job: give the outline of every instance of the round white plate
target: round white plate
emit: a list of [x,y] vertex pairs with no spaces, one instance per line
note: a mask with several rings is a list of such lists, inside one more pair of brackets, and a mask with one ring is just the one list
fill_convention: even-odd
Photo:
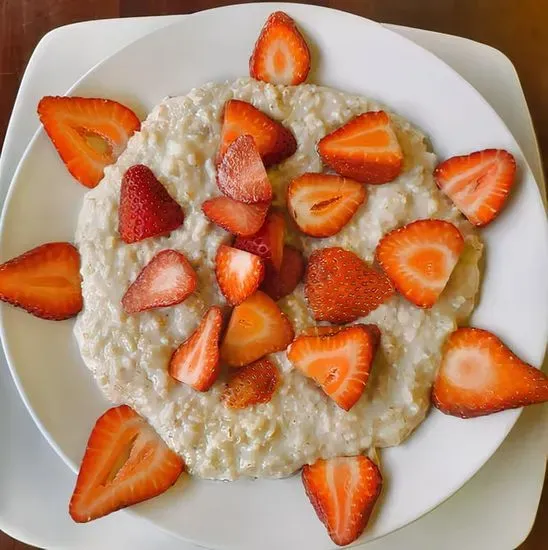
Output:
[[[259,4],[228,7],[199,13],[137,41],[92,70],[70,92],[74,94],[115,98],[129,105],[143,116],[166,95],[181,94],[208,81],[236,78],[247,73],[247,60],[259,31],[269,13],[280,8],[292,15],[307,35],[316,62],[310,81],[377,98],[427,132],[440,158],[484,147],[503,147],[517,155],[519,184],[504,214],[482,234],[487,245],[487,258],[480,305],[473,316],[473,324],[495,331],[526,360],[538,366],[544,354],[548,329],[546,273],[548,269],[548,227],[536,184],[513,137],[481,96],[464,80],[433,55],[375,23],[348,14],[322,8],[289,4]],[[325,549],[333,547],[305,496],[297,476],[285,480],[224,483],[195,480],[183,481],[161,497],[133,508],[134,512],[177,535],[208,547],[232,549]],[[48,441],[75,472],[79,464],[91,426],[107,405],[80,358],[72,333],[72,322],[45,322],[7,305],[0,312],[3,342],[12,373],[27,407]],[[381,452],[385,487],[374,518],[360,542],[385,534],[421,516],[453,493],[475,473],[498,447],[520,414],[515,410],[466,422],[434,412],[404,445]],[[3,212],[0,255],[5,260],[41,243],[54,240],[72,240],[84,189],[70,177],[44,133],[40,130],[31,143],[17,171]]]

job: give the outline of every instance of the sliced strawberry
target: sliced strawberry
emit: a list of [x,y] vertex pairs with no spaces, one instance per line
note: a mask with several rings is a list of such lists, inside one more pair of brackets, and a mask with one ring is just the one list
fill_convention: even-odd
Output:
[[147,238],[166,234],[178,228],[184,222],[184,214],[181,207],[169,194],[165,188],[158,180],[149,168],[143,165],[134,165],[127,170],[123,177],[121,185],[119,213],[119,232],[123,241],[129,244],[137,242]]
[[43,244],[27,252],[0,265],[0,300],[24,309],[37,317],[53,320],[62,320],[75,316],[82,308],[83,303],[81,287],[80,266],[80,256],[77,249],[72,244],[61,242]]
[[302,472],[302,479],[305,490],[320,520],[325,526],[331,539],[339,546],[344,546],[356,540],[363,533],[382,488],[382,477],[377,465],[365,456],[355,456],[353,457],[338,457],[326,460],[321,459],[312,465],[304,465]]
[[132,134],[140,129],[140,121],[130,109],[115,101],[96,98],[66,97],[52,97],[48,96],[41,99],[38,105],[38,114],[45,130],[70,173],[81,183],[87,187],[94,188],[103,177],[104,169],[107,165],[112,164],[126,147],[128,141]]
[[213,306],[206,312],[199,325],[189,338],[179,346],[172,356],[169,365],[169,373],[173,378],[190,386],[198,391],[207,391],[213,384],[219,375],[219,341],[223,323],[222,311],[219,307]]
[[234,99],[225,102],[221,135],[221,143],[218,155],[219,163],[230,144],[239,136],[247,134],[253,137],[256,145],[265,167],[268,167],[281,162],[294,154],[297,148],[297,142],[291,131],[259,110],[249,103]]
[[316,330],[320,334],[316,336],[302,335],[296,338],[288,349],[287,356],[290,362],[306,376],[316,381],[327,395],[333,399],[343,410],[350,410],[360,398],[365,388],[380,338],[380,330],[374,325],[352,325],[336,332],[330,328],[326,330]]
[[285,221],[283,215],[276,211],[271,211],[268,215],[265,222],[259,231],[255,234],[248,237],[238,237],[234,243],[234,247],[245,250],[262,258],[267,264],[271,263],[278,272],[281,268],[284,249]]
[[318,249],[311,254],[305,274],[305,294],[310,308],[316,321],[326,321],[339,324],[348,323],[368,314],[390,298],[394,293],[394,289],[390,281],[385,274],[371,268],[357,256],[353,253],[338,247]]
[[270,203],[266,203],[246,204],[224,196],[219,196],[205,201],[202,205],[202,211],[212,222],[218,225],[230,233],[237,236],[250,236],[256,233],[262,226],[266,217]]
[[268,358],[264,358],[236,370],[229,380],[225,388],[221,397],[227,407],[235,409],[239,409],[258,404],[266,403],[270,401],[280,382],[280,376],[277,368]]
[[181,458],[168,448],[147,422],[128,406],[122,405],[107,410],[97,421],[91,433],[81,465],[69,508],[70,515],[75,522],[81,523],[91,521],[120,509],[154,497],[164,492],[174,484],[184,469],[184,464]]
[[460,328],[450,335],[444,346],[440,368],[432,390],[432,403],[445,414],[467,418],[481,416],[512,408],[516,408],[548,401],[548,379],[544,373],[521,360],[509,350],[499,338],[485,330],[474,328]]
[[248,364],[268,354],[286,349],[292,340],[294,335],[293,329],[289,320],[272,299],[261,291],[257,292],[242,303],[234,308],[221,347],[221,355],[223,359],[229,366],[238,367]]
[[516,162],[514,157],[506,150],[488,149],[466,155],[453,157],[441,163],[434,171],[434,177],[438,186],[453,202],[472,224],[482,227],[486,225],[495,219],[502,209],[515,182]]
[[249,62],[249,68],[250,74],[253,78],[274,84],[291,85],[297,85],[303,83],[306,79],[310,70],[311,63],[309,50],[305,40],[299,31],[293,19],[283,12],[279,11],[271,14],[262,29]]
[[[325,325],[323,326],[317,325],[308,327],[302,330],[299,336],[329,336],[334,335],[338,333],[346,327],[342,326],[329,326]],[[375,325],[364,325],[372,327]]]
[[216,257],[216,264],[215,271],[218,283],[222,293],[231,305],[236,305],[242,302],[255,293],[264,277],[264,264],[262,259],[255,255],[242,250],[230,247],[225,245],[221,245],[218,250]]
[[246,203],[270,202],[272,198],[272,188],[254,140],[252,136],[245,134],[234,140],[225,153],[218,167],[217,174],[217,184],[222,193],[235,200]]
[[370,184],[380,184],[392,181],[400,174],[403,164],[403,154],[395,133],[391,126],[390,117],[383,111],[370,111],[362,114],[353,119],[340,128],[321,139],[318,145],[318,151],[324,163],[341,175],[362,182]]
[[143,269],[135,280],[129,287],[122,299],[123,308],[127,313],[131,314],[161,307],[166,307],[181,303],[195,291],[197,286],[197,276],[193,268],[184,255],[174,250],[163,250],[156,255]]
[[376,259],[402,295],[408,300],[420,307],[429,308],[435,304],[446,285],[464,248],[464,240],[459,230],[452,224],[446,221],[429,219],[413,222],[390,232],[381,239],[376,250]]
[[301,252],[291,246],[287,245],[283,247],[283,256],[281,266],[278,272],[272,264],[268,263],[265,270],[265,278],[260,288],[274,300],[277,301],[290,294],[294,291],[303,276],[305,268],[305,263]]
[[306,234],[315,237],[328,237],[336,234],[349,222],[366,197],[366,193],[364,185],[356,181],[335,175],[314,173],[305,173],[292,181],[288,188],[287,197],[288,211],[301,231]]

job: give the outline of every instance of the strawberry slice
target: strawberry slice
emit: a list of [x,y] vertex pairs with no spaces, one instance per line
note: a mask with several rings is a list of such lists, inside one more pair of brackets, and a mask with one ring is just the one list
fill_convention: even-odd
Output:
[[236,370],[229,380],[222,394],[221,399],[227,407],[235,409],[242,409],[250,406],[269,402],[276,390],[280,382],[280,376],[277,368],[268,358],[264,358]]
[[126,404],[107,410],[97,421],[90,435],[69,507],[69,514],[75,522],[82,523],[96,519],[120,509],[154,497],[164,492],[174,484],[184,469],[184,464],[181,458],[168,448],[147,422]]
[[197,275],[186,257],[177,251],[168,249],[160,252],[145,266],[136,279],[129,287],[122,299],[122,305],[127,314],[131,314],[161,307],[166,307],[181,303],[195,291],[197,286]]
[[257,292],[233,309],[224,340],[221,346],[221,356],[228,366],[238,367],[248,364],[268,354],[286,349],[293,339],[294,334],[292,326],[289,320],[272,299],[261,291]]
[[106,99],[73,97],[54,97],[48,96],[41,99],[37,111],[45,130],[70,173],[83,185],[90,188],[95,187],[103,177],[105,167],[113,163],[125,148],[131,135],[140,129],[140,121],[133,111],[118,102]]
[[[334,335],[338,333],[348,327],[339,326],[317,325],[308,327],[302,330],[299,336],[329,336]],[[363,325],[366,326],[372,327],[376,325]]]
[[73,245],[63,242],[46,243],[0,265],[0,300],[21,308],[39,318],[54,320],[63,320],[74,316],[82,309],[83,303],[81,287],[80,266],[80,257],[78,251]]
[[218,166],[217,175],[217,184],[222,193],[235,200],[246,203],[272,202],[272,188],[258,150],[253,137],[246,134],[240,136],[231,143]]
[[439,164],[434,173],[434,178],[438,186],[453,202],[471,223],[479,227],[486,225],[495,219],[502,209],[515,182],[516,162],[514,157],[506,150],[488,149],[466,155],[453,157]]
[[197,328],[188,339],[180,345],[172,355],[169,365],[169,373],[175,379],[190,386],[198,391],[205,392],[212,386],[219,374],[219,341],[223,323],[221,308],[212,305],[207,311]]
[[234,99],[225,102],[221,135],[221,143],[218,156],[219,163],[231,143],[240,136],[247,134],[252,136],[265,167],[268,167],[281,162],[294,154],[297,148],[297,142],[292,132],[281,124],[268,116],[249,103]]
[[287,245],[283,247],[283,256],[281,266],[278,272],[271,263],[268,263],[265,270],[265,277],[260,289],[270,296],[273,300],[277,301],[290,294],[294,291],[303,276],[305,267],[305,263],[301,252],[291,246]]
[[302,479],[305,490],[320,520],[326,527],[329,535],[335,544],[342,546],[349,544],[357,539],[365,529],[382,488],[382,477],[377,465],[366,456],[355,456],[353,457],[337,457],[326,460],[321,459],[312,465],[304,465],[302,472]]
[[401,172],[403,164],[403,154],[395,133],[391,126],[390,118],[385,111],[370,111],[362,114],[353,119],[340,128],[321,139],[318,145],[318,151],[324,163],[341,175],[362,182],[370,184],[380,184],[389,182],[395,179]]
[[184,214],[181,207],[169,194],[165,188],[158,180],[149,168],[143,165],[134,165],[127,170],[123,177],[121,185],[119,213],[119,232],[123,241],[129,244],[137,242],[147,238],[166,234],[178,228],[184,222]]
[[265,221],[270,203],[266,203],[246,204],[224,196],[219,196],[205,201],[202,205],[202,211],[212,222],[218,225],[233,235],[242,236],[250,236],[259,231]]
[[297,85],[303,83],[307,77],[311,66],[310,53],[307,44],[292,18],[283,12],[279,11],[271,14],[262,29],[249,62],[250,77],[273,84],[290,85]]
[[220,245],[216,257],[216,266],[215,271],[218,283],[222,293],[231,305],[237,305],[245,300],[257,290],[264,276],[264,264],[261,258],[251,253],[224,245]]
[[296,338],[288,349],[287,356],[290,362],[306,376],[316,381],[327,395],[333,399],[341,408],[348,411],[354,406],[361,396],[366,386],[373,361],[380,339],[380,330],[374,325],[354,325],[335,332],[329,327],[326,331],[316,330],[319,334],[315,336],[302,335]]
[[264,224],[256,234],[246,237],[237,237],[233,246],[236,248],[247,251],[260,257],[268,264],[269,263],[278,271],[280,271],[283,259],[285,227],[285,221],[283,215],[276,211],[272,211],[268,214]]
[[381,239],[376,250],[376,259],[401,294],[408,300],[419,307],[430,308],[435,304],[446,285],[464,248],[464,240],[459,230],[452,224],[446,221],[429,219],[413,222],[390,232]]
[[488,331],[475,328],[459,328],[450,335],[444,346],[440,368],[432,390],[432,403],[445,414],[467,418],[481,416],[512,408],[516,408],[548,401],[548,379],[544,373],[521,360],[507,348],[501,340]]
[[305,173],[291,182],[288,188],[287,197],[288,210],[297,225],[302,232],[313,237],[328,237],[336,234],[349,222],[366,197],[365,186],[359,182],[346,178],[334,175],[314,173]]
[[327,321],[332,323],[343,324],[354,321],[360,317],[365,316],[385,302],[395,293],[391,282],[384,273],[372,269],[356,255],[351,252],[338,247],[318,249],[311,254],[305,274],[305,294],[310,308],[316,321]]

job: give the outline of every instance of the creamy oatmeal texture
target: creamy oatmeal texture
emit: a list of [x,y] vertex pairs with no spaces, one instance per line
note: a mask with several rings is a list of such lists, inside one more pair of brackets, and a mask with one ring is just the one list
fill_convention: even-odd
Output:
[[[398,295],[358,322],[376,323],[382,331],[381,344],[365,394],[349,412],[342,410],[313,383],[290,366],[284,351],[274,355],[284,381],[269,403],[231,411],[219,400],[226,378],[225,371],[209,392],[201,393],[171,379],[166,370],[172,351],[194,331],[207,307],[215,303],[226,304],[215,282],[214,259],[219,244],[229,242],[230,235],[207,220],[200,210],[203,201],[220,193],[215,182],[215,157],[219,144],[221,114],[224,103],[232,97],[248,101],[292,130],[299,144],[295,155],[269,171],[277,204],[283,204],[288,181],[306,171],[319,172],[323,167],[315,148],[318,140],[356,115],[382,106],[360,97],[316,86],[279,87],[245,78],[230,84],[208,84],[184,97],[168,98],[154,109],[116,163],[106,169],[103,181],[86,195],[79,218],[76,239],[82,258],[84,308],[74,328],[83,358],[106,397],[116,403],[127,403],[146,418],[170,446],[183,456],[190,473],[204,478],[233,479],[243,476],[282,477],[321,457],[356,454],[373,446],[397,445],[422,421],[429,406],[429,394],[444,339],[472,309],[479,282],[480,241],[470,225],[436,187],[431,176],[436,157],[426,149],[424,136],[402,119],[391,115],[406,159],[403,173],[393,183],[367,187],[368,198],[348,225],[335,236],[319,240],[290,232],[288,240],[302,249],[307,258],[313,249],[340,245],[371,263],[378,240],[391,229],[420,218],[448,219],[462,231],[467,246],[440,301],[431,310],[421,310]],[[126,169],[137,163],[147,164],[183,208],[186,216],[184,224],[167,237],[149,239],[127,246],[118,235],[118,205],[121,179]],[[126,316],[120,301],[130,283],[155,254],[168,247],[185,253],[200,278],[197,292],[180,305]],[[302,284],[279,304],[293,322],[296,332],[315,323],[307,309]]]

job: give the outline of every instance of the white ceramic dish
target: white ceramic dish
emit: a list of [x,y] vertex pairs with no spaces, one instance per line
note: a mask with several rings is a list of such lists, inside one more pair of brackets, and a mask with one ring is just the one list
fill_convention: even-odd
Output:
[[[546,222],[536,187],[515,143],[496,115],[462,79],[428,53],[370,22],[336,12],[298,6],[285,6],[319,47],[323,63],[314,81],[378,97],[430,133],[440,156],[489,145],[507,147],[519,157],[522,168],[520,187],[506,213],[485,234],[488,247],[488,262],[482,302],[473,322],[496,331],[529,361],[539,364],[544,351],[546,331],[546,290],[542,276],[546,266]],[[77,94],[104,95],[127,101],[130,90],[148,109],[164,95],[183,92],[207,80],[233,77],[244,72],[251,45],[267,14],[280,6],[252,6],[221,9],[195,16],[129,47],[94,71],[77,88]],[[295,478],[281,482],[241,483],[229,485],[192,481],[184,494],[176,490],[135,510],[170,531],[210,546],[241,548],[298,548],[305,543],[312,548],[331,547]],[[72,468],[80,459],[88,431],[98,413],[106,406],[79,360],[70,337],[71,323],[44,323],[14,309],[3,308],[5,347],[19,388],[24,391],[24,399],[50,441]],[[387,490],[369,536],[378,536],[412,520],[448,496],[474,473],[494,450],[518,416],[515,411],[466,423],[434,413],[406,446],[383,453]],[[72,182],[43,134],[36,136],[12,185],[4,222],[2,254],[5,259],[45,240],[71,239],[82,190]],[[375,59],[367,59],[367,76],[362,83],[348,57],[348,38],[362,43],[358,51],[376,51]],[[205,47],[205,28],[216,38],[195,67],[191,48]],[[244,17],[249,21],[249,28],[230,38],[228,19],[239,21]],[[337,59],[349,60],[345,70],[337,64]],[[222,43],[223,62],[215,61]],[[155,62],[162,56],[166,66],[162,68]],[[186,69],[177,75],[174,64]],[[399,68],[387,75],[389,65]]]

